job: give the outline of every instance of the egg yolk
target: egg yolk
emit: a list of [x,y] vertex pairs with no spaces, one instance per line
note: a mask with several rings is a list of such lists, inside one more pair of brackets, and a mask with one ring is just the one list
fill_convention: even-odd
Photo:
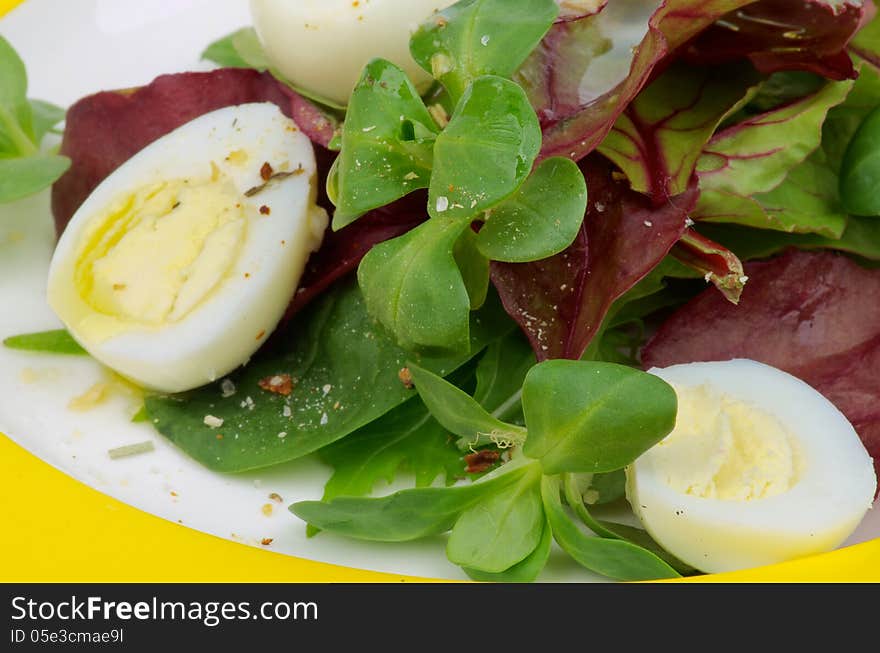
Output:
[[172,180],[140,188],[117,199],[106,211],[92,219],[78,247],[74,274],[77,293],[87,308],[77,324],[78,331],[89,339],[104,340],[132,326],[157,327],[183,319],[220,286],[239,256],[247,232],[247,214],[236,187],[215,169],[211,178],[203,181]]
[[727,501],[750,501],[782,494],[797,484],[801,464],[795,440],[777,418],[749,403],[718,392],[705,385],[694,387],[675,387],[679,402],[675,429],[657,447],[653,453],[654,464],[660,478],[677,492],[697,497]]

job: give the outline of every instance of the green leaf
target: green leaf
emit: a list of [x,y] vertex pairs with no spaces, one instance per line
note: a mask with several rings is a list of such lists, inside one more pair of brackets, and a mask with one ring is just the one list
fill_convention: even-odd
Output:
[[339,497],[328,502],[307,501],[294,504],[289,508],[296,516],[316,528],[352,538],[388,542],[409,541],[445,532],[452,528],[460,514],[486,497],[516,483],[530,471],[530,467],[509,463],[497,475],[489,476],[471,484],[441,488],[419,488],[400,491],[386,497],[372,498]]
[[333,224],[334,229],[340,229],[367,212],[390,203],[417,189],[428,187],[432,169],[432,149],[437,127],[413,84],[402,70],[388,61],[376,59],[368,64],[352,94],[342,133],[342,147],[337,170],[337,201]]
[[613,502],[625,496],[626,476],[624,470],[617,470],[613,472],[592,474],[566,474],[566,493],[572,490],[568,487],[569,480],[583,502],[588,505],[601,505]]
[[665,437],[674,428],[677,405],[676,394],[670,386],[656,377],[625,366],[606,363],[554,360],[536,365],[527,375],[523,390],[523,405],[529,436],[523,449],[527,456],[540,460],[547,475],[562,472],[610,472],[628,465],[642,453]]
[[487,412],[477,401],[455,386],[442,378],[413,364],[409,364],[416,390],[435,419],[448,430],[460,436],[475,441],[476,436],[490,436],[519,443],[525,439],[525,432],[523,428],[500,421]]
[[584,220],[587,202],[587,189],[584,177],[576,163],[566,158],[557,157],[544,160],[515,194],[489,212],[477,238],[477,246],[488,259],[506,262],[526,262],[544,259],[563,251],[574,241]]
[[249,68],[253,66],[240,54],[236,46],[236,38],[240,35],[246,32],[251,32],[255,34],[254,30],[250,27],[242,28],[211,43],[201,54],[201,58],[217,64],[222,67],[245,68]]
[[852,87],[852,81],[829,82],[817,93],[769,112],[751,118],[722,130],[707,145],[697,165],[701,189],[727,192],[743,196],[769,192],[781,184],[790,170],[802,162],[820,146],[822,125],[829,110],[843,102]]
[[455,245],[454,250],[454,257],[468,292],[471,309],[476,310],[485,302],[488,291],[490,279],[490,261],[477,249],[477,234],[471,229],[465,229]]
[[42,141],[45,135],[60,122],[65,119],[66,111],[59,107],[50,103],[40,100],[30,100],[29,102],[32,114],[32,127],[35,144],[39,145]]
[[[342,438],[373,421],[417,394],[403,385],[398,374],[413,354],[402,351],[368,316],[361,293],[355,284],[347,281],[338,285],[295,318],[289,331],[277,335],[274,347],[267,347],[244,368],[230,377],[236,393],[224,393],[220,382],[182,395],[146,397],[146,407],[152,421],[159,431],[196,460],[216,471],[238,472],[265,467],[302,457]],[[471,353],[444,358],[415,356],[418,364],[436,373],[449,374],[491,342],[509,332],[513,327],[494,295],[482,310],[474,314],[471,330]],[[261,390],[259,381],[280,374],[288,374],[297,381],[294,391],[287,397]],[[203,424],[206,414],[225,420],[222,429],[212,429]]]
[[610,159],[627,175],[634,190],[654,196],[667,197],[681,194],[687,190],[701,151],[724,118],[744,104],[756,89],[760,77],[750,64],[737,63],[724,66],[706,67],[675,64],[637,96],[615,123],[614,127],[597,149]]
[[679,573],[655,555],[644,549],[628,542],[617,539],[607,539],[587,535],[566,513],[560,497],[561,482],[557,477],[545,476],[542,480],[542,496],[547,517],[555,540],[576,562],[590,570],[615,579],[629,581],[648,580],[679,577]]
[[232,44],[236,52],[245,63],[247,67],[262,71],[272,69],[271,64],[263,49],[255,30],[252,28],[245,28],[234,32],[231,36]]
[[490,344],[485,353],[480,359],[476,369],[477,386],[473,398],[497,419],[507,422],[519,424],[523,423],[521,400],[523,383],[528,372],[536,363],[535,355],[530,345],[520,331],[514,331]]
[[469,84],[478,77],[485,75],[512,76],[540,42],[558,16],[559,8],[553,0],[470,0],[459,2],[428,19],[413,36],[410,43],[410,50],[415,61],[425,70],[441,82],[455,99],[461,98]]
[[627,541],[648,551],[656,556],[684,577],[698,574],[698,570],[680,560],[664,549],[644,530],[624,524],[602,520],[598,520],[602,526],[615,534],[617,538]]
[[760,231],[734,225],[704,224],[700,228],[707,236],[731,249],[743,260],[766,258],[789,247],[797,247],[803,249],[831,249],[849,253],[873,261],[880,261],[880,221],[870,217],[850,216],[845,230],[840,239],[834,239],[814,234],[794,234],[765,230]]
[[447,485],[463,474],[464,466],[461,454],[450,440],[447,430],[434,420],[422,402],[414,398],[341,440],[319,451],[320,458],[335,469],[333,474],[325,486],[323,500],[327,501],[340,496],[356,497],[370,495],[379,481],[391,483],[402,468],[414,473],[416,487],[429,487],[437,477],[444,477]]
[[72,337],[66,330],[53,330],[49,331],[19,335],[6,338],[3,342],[4,346],[11,349],[33,352],[40,352],[67,355],[86,355],[87,353]]
[[0,106],[10,112],[20,124],[25,125],[29,124],[29,108],[26,98],[28,85],[25,65],[13,47],[4,37],[0,36]]
[[498,573],[491,573],[469,568],[463,568],[469,577],[476,581],[489,582],[524,583],[533,582],[544,568],[549,558],[552,542],[552,533],[549,523],[545,522],[539,544],[525,559],[508,569]]
[[521,87],[513,82],[495,76],[485,76],[477,79],[470,85],[458,105],[452,119],[436,140],[434,147],[433,171],[430,181],[428,210],[431,216],[456,219],[471,218],[495,206],[512,194],[528,177],[541,146],[541,132],[537,117]]
[[825,152],[820,148],[803,162],[791,170],[781,184],[769,192],[746,197],[724,191],[704,190],[701,194],[693,215],[700,222],[732,223],[761,229],[769,229],[791,233],[814,233],[832,238],[840,238],[847,225],[848,217],[841,205],[838,192],[838,178],[827,162]]
[[453,527],[447,546],[447,556],[451,562],[460,566],[489,573],[500,573],[522,561],[532,553],[540,543],[545,523],[540,487],[541,472],[539,467],[534,467],[521,477],[518,482],[484,498],[480,502],[463,512]]
[[37,154],[20,158],[0,158],[0,203],[6,203],[27,197],[43,190],[56,181],[70,167],[70,160],[66,157],[49,154]]
[[409,350],[459,351],[467,348],[471,299],[454,257],[454,246],[467,226],[467,222],[431,219],[401,236],[373,247],[359,265],[358,278],[369,312],[391,333],[402,348]]
[[840,183],[840,194],[845,207],[852,213],[863,216],[880,216],[880,99],[878,99],[878,106],[865,120],[855,134],[846,151],[841,170]]
[[822,148],[827,155],[828,161],[835,172],[839,173],[846,150],[854,134],[870,113],[880,104],[880,70],[862,62],[859,69],[859,76],[845,102],[830,110],[823,126]]

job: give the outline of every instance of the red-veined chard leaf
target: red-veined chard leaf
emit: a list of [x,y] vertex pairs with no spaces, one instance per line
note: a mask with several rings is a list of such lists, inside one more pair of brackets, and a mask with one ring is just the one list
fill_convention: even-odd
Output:
[[666,255],[684,233],[688,212],[696,202],[696,192],[693,187],[656,208],[645,195],[632,191],[625,179],[602,156],[594,155],[580,162],[591,194],[586,217],[576,240],[569,248],[554,257],[530,263],[493,263],[492,276],[506,309],[527,335],[539,359],[558,358],[579,358],[596,334],[612,303],[651,271]]
[[749,97],[750,91],[760,82],[760,77],[749,64],[738,63],[713,68],[678,65],[674,64],[640,93],[617,120],[612,130],[597,149],[614,162],[629,178],[634,190],[650,195],[659,204],[666,198],[684,192],[689,184],[702,149],[723,119]]
[[[685,56],[705,65],[715,44],[709,36],[699,36],[708,29],[735,32],[734,43],[716,56],[711,54],[711,63],[718,64],[746,58],[761,72],[784,70],[816,70],[837,79],[855,76],[844,47],[867,15],[871,3],[808,0],[794,4],[780,0],[666,0],[659,5],[638,0],[619,0],[607,4],[599,14],[557,24],[517,74],[517,79],[527,90],[540,118],[545,136],[542,156],[560,155],[578,159],[597,148],[621,113],[671,56]],[[783,9],[787,12],[783,21],[772,19]]]
[[71,167],[54,185],[52,191],[52,209],[58,232],[62,232],[77,209],[97,185],[123,163],[149,144],[180,126],[210,111],[243,103],[269,101],[278,105],[316,143],[326,146],[333,134],[334,126],[323,113],[306,100],[268,75],[245,69],[220,69],[204,73],[184,73],[160,76],[148,85],[134,90],[102,92],[80,100],[69,109],[60,153],[72,159]]
[[864,269],[849,258],[829,252],[815,253],[792,250],[774,259],[746,264],[746,274],[750,277],[749,288],[738,307],[730,305],[714,292],[705,292],[683,307],[664,323],[642,352],[645,367],[664,367],[679,363],[749,358],[780,368],[806,381],[830,399],[852,422],[875,461],[880,461],[880,376],[876,374],[880,361],[880,303],[867,299],[880,296],[880,270]]
[[734,304],[738,303],[748,278],[744,273],[742,263],[733,251],[689,228],[683,235],[672,251],[672,255],[680,262],[704,275],[707,281],[711,281],[727,300]]

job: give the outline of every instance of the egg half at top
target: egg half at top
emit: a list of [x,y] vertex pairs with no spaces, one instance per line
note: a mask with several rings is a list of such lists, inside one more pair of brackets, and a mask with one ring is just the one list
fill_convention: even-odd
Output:
[[283,75],[300,88],[339,104],[347,104],[352,91],[367,63],[377,57],[389,60],[401,67],[424,92],[432,80],[415,62],[409,51],[410,37],[433,13],[454,4],[452,0],[250,0],[251,14],[255,28],[268,58]]
[[833,404],[806,383],[778,369],[746,359],[722,362],[693,363],[649,370],[675,387],[679,402],[676,425],[671,434],[636,460],[627,470],[627,497],[646,530],[669,552],[701,571],[715,573],[767,565],[832,550],[853,532],[871,506],[877,484],[872,461],[851,424]]
[[141,386],[164,392],[178,392],[204,385],[244,364],[277,326],[296,289],[309,254],[320,246],[328,218],[316,203],[316,165],[311,141],[272,103],[232,106],[201,116],[150,144],[107,177],[78,209],[60,239],[50,264],[47,301],[74,337],[94,358]]

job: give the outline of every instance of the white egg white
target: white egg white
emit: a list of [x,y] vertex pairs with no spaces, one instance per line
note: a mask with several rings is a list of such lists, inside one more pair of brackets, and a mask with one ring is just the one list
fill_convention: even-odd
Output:
[[853,532],[871,505],[877,485],[872,461],[851,424],[834,405],[804,381],[770,366],[748,360],[731,361],[683,364],[649,371],[679,388],[707,386],[734,399],[745,402],[776,418],[795,441],[800,469],[796,482],[783,493],[750,500],[723,500],[684,493],[674,488],[661,470],[659,445],[646,452],[627,469],[627,497],[643,525],[659,544],[680,559],[702,571],[716,573],[767,565],[828,551],[838,546]]
[[410,35],[433,13],[454,4],[455,0],[365,0],[251,0],[251,12],[255,28],[269,59],[286,78],[304,90],[339,104],[347,104],[350,94],[366,64],[374,58],[384,58],[400,66],[424,90],[432,79],[414,61],[409,52]]
[[[141,386],[166,392],[179,392],[211,382],[248,361],[277,326],[296,289],[309,254],[319,247],[327,221],[326,213],[316,205],[316,167],[313,148],[307,137],[273,104],[261,103],[229,107],[201,116],[152,143],[108,176],[78,209],[58,242],[49,270],[48,301],[74,337],[96,359]],[[80,327],[91,309],[79,294],[74,278],[80,244],[92,221],[122,196],[153,184],[171,180],[204,178],[212,174],[212,165],[234,185],[247,214],[246,234],[237,255],[220,284],[182,319],[160,325],[134,324],[109,338],[96,338]],[[276,171],[288,170],[296,173],[266,184],[261,169],[266,162]],[[263,186],[262,190],[248,198],[247,191]]]

